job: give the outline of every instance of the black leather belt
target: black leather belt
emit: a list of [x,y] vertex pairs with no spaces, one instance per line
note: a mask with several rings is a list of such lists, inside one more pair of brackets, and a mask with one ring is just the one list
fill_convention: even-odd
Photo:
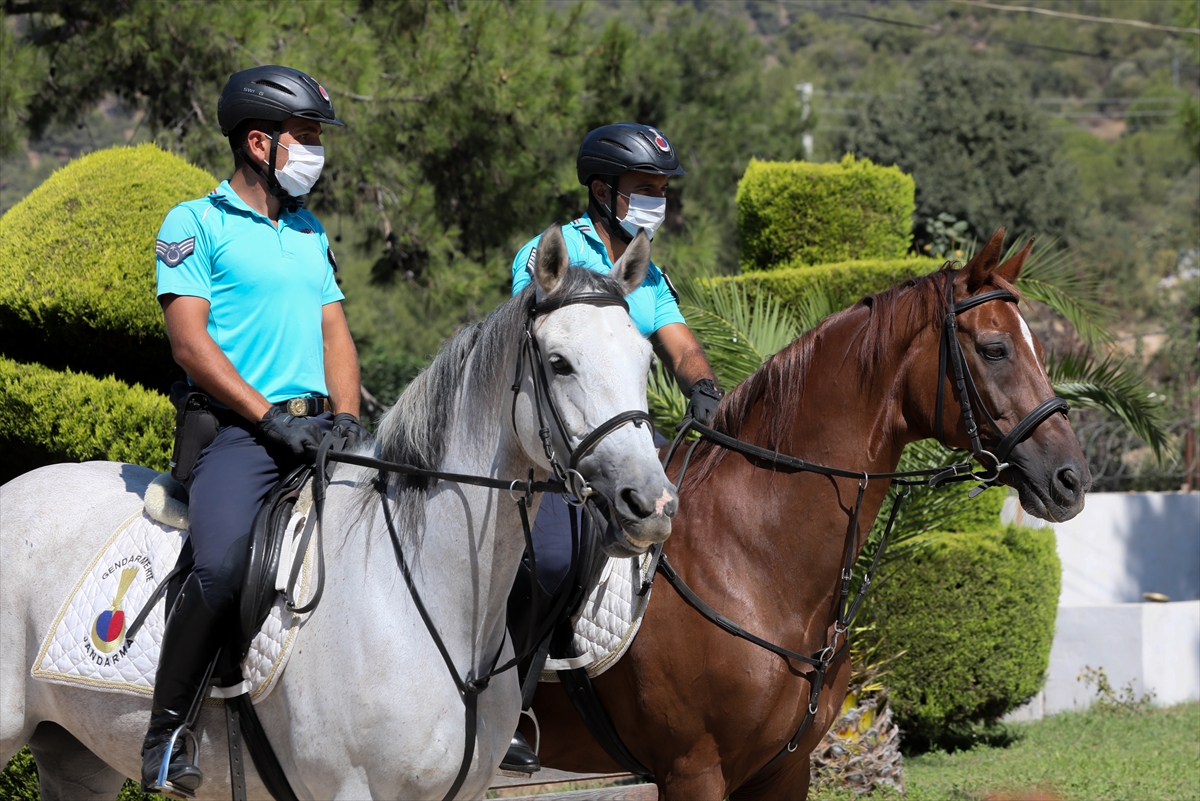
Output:
[[311,396],[294,398],[273,404],[283,411],[296,417],[315,416],[331,410],[331,406],[328,398],[324,396]]

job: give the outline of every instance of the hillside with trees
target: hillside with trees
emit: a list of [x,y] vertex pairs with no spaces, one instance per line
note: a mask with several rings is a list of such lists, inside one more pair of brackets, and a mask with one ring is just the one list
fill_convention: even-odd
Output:
[[[258,63],[285,62],[320,76],[349,127],[327,135],[328,165],[309,203],[331,230],[344,267],[347,310],[362,353],[368,386],[386,403],[455,327],[479,316],[506,295],[511,255],[549,221],[580,214],[586,199],[573,174],[574,151],[585,130],[604,121],[628,117],[658,126],[678,143],[689,175],[672,184],[667,225],[655,244],[655,260],[678,277],[739,272],[735,185],[751,159],[838,161],[845,152],[900,167],[916,179],[915,251],[952,256],[998,227],[1055,238],[1077,273],[1097,279],[1122,353],[1144,359],[1178,416],[1195,398],[1196,272],[1200,267],[1199,37],[1172,29],[1197,27],[1195,3],[1077,0],[1044,5],[1059,13],[1135,20],[1152,27],[1091,22],[956,2],[807,2],[551,3],[340,0],[279,6],[235,0],[215,5],[149,0],[40,0],[7,6],[2,34],[0,203],[7,209],[68,157],[120,142],[153,141],[220,177],[229,173],[231,159],[215,122],[215,98],[229,73]],[[1076,342],[1047,314],[1038,331],[1067,349]]]

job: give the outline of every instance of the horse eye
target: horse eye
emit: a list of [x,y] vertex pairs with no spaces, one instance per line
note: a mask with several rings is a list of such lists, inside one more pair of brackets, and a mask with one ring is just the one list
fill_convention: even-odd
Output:
[[989,344],[981,347],[981,351],[985,358],[992,361],[998,361],[1004,359],[1007,355],[1007,350],[1003,344]]
[[570,375],[573,371],[571,365],[559,355],[551,355],[548,360],[551,367],[555,374],[562,376]]

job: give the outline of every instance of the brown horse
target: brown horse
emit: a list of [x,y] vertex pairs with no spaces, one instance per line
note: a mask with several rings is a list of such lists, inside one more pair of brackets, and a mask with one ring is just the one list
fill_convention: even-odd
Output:
[[[943,434],[947,446],[964,449],[970,443],[958,390],[938,365],[948,281],[956,302],[992,290],[1012,290],[1030,246],[999,266],[1003,228],[964,269],[944,269],[899,285],[834,316],[777,354],[722,402],[714,428],[749,442],[821,464],[875,473],[895,470],[905,444]],[[762,771],[795,735],[809,702],[808,666],[788,661],[709,623],[660,577],[637,638],[621,661],[593,681],[598,695],[631,755],[652,771],[663,800],[805,799],[809,783],[809,754],[836,718],[846,694],[851,665],[844,655],[829,665],[816,715],[795,750]],[[844,547],[858,491],[857,480],[765,469],[761,461],[702,443],[681,489],[682,505],[665,551],[675,570],[703,600],[756,635],[805,655],[829,645],[839,598]],[[957,337],[982,403],[1006,432],[1054,394],[1043,365],[1041,350],[1013,303],[996,298],[957,314]],[[1000,480],[1018,490],[1024,509],[1038,517],[1061,522],[1080,512],[1091,478],[1081,450],[1064,414],[1054,413],[1013,450]],[[541,759],[550,767],[585,772],[620,770],[585,729],[559,684],[541,684],[534,705],[542,732]],[[889,488],[886,480],[871,480],[866,490],[855,546],[860,551]],[[944,385],[943,424],[935,420],[940,383]],[[994,447],[999,436],[981,429],[984,447]]]

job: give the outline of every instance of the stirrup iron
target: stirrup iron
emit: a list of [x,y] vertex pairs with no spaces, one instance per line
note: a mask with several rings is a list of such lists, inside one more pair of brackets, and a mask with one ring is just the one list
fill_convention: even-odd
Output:
[[[194,734],[189,727],[190,721],[185,721],[173,731],[166,747],[154,786],[147,789],[148,793],[156,793],[191,801],[196,798],[195,793],[170,782],[168,778],[175,746],[181,734],[191,742],[192,748],[191,765],[194,769],[199,770],[198,760],[199,756],[198,742]],[[186,757],[186,744],[183,751]]]

